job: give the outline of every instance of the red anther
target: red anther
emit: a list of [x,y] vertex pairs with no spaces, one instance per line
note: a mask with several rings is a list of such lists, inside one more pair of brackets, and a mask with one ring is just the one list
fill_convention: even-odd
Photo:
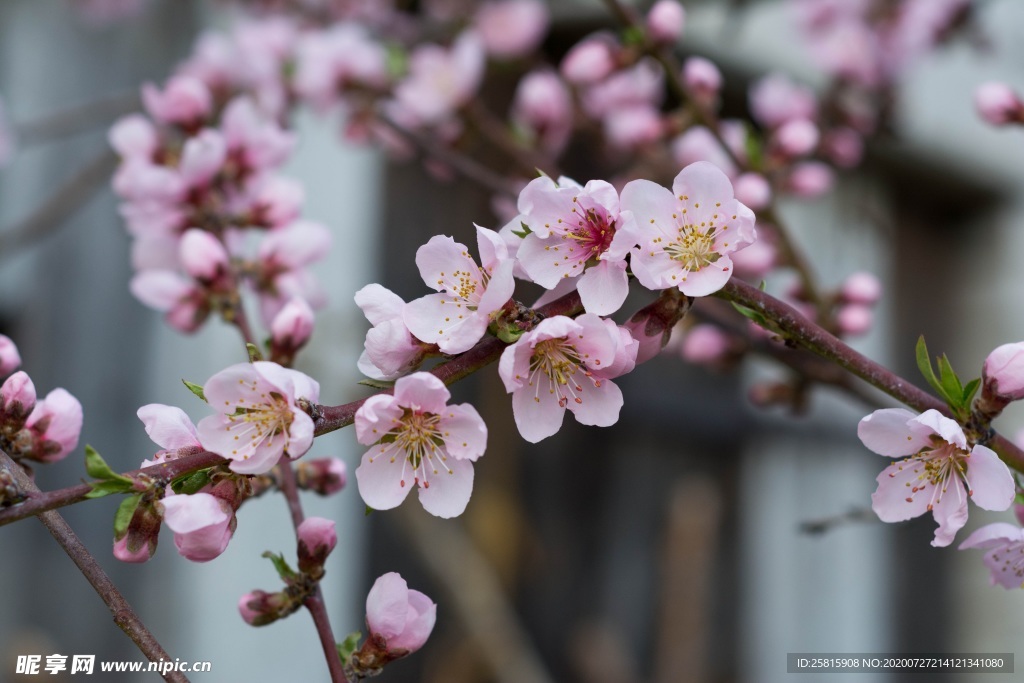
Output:
[[577,404],[582,404],[582,399],[578,397],[574,399]]
[[905,498],[906,502],[910,503],[914,501],[913,500],[911,497]]
[[405,482],[404,479],[400,481],[400,487],[404,487],[405,486]]

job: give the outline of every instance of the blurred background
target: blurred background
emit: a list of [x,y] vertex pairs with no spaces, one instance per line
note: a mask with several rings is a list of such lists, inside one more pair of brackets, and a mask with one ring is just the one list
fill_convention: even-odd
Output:
[[[750,390],[785,375],[778,364],[752,359],[721,375],[686,363],[671,348],[620,382],[627,401],[617,426],[585,429],[569,419],[559,434],[533,447],[519,437],[497,373],[485,371],[453,388],[454,400],[474,403],[490,429],[488,453],[477,465],[474,496],[465,514],[453,521],[435,520],[412,501],[393,512],[366,515],[354,484],[333,498],[304,500],[308,512],[337,520],[340,540],[323,587],[337,638],[363,627],[364,596],[377,575],[394,570],[438,602],[438,626],[422,652],[388,667],[381,680],[462,683],[566,681],[584,683],[766,682],[785,680],[787,652],[1015,652],[1024,632],[1021,595],[990,587],[979,554],[930,547],[931,519],[884,526],[870,514],[870,495],[885,461],[861,447],[854,428],[867,409],[835,389],[815,388],[802,411],[753,407]],[[0,92],[20,138],[17,156],[0,174],[0,331],[15,340],[40,392],[62,385],[86,408],[83,438],[122,472],[156,451],[133,413],[146,402],[177,404],[198,420],[205,408],[179,382],[200,382],[240,357],[235,332],[214,321],[192,337],[176,333],[129,295],[129,244],[108,183],[116,161],[105,140],[106,129],[146,80],[159,82],[187,55],[200,29],[231,25],[235,13],[214,1],[149,0],[122,18],[67,0],[6,0],[0,4]],[[780,206],[828,287],[860,269],[876,273],[887,287],[873,330],[854,346],[916,382],[913,343],[924,333],[933,353],[946,352],[962,375],[976,376],[989,349],[1024,337],[1020,292],[1024,292],[1024,136],[982,124],[972,109],[973,88],[990,79],[1024,88],[1024,4],[1011,0],[979,2],[976,17],[984,44],[953,43],[905,73],[890,133],[871,143],[863,166],[844,174],[825,197]],[[499,228],[487,195],[465,181],[439,182],[415,164],[399,164],[341,139],[339,121],[302,114],[297,122],[299,146],[286,172],[307,187],[306,216],[331,226],[336,246],[315,271],[331,295],[299,368],[321,381],[323,403],[338,404],[367,395],[355,366],[368,325],[351,298],[362,285],[379,281],[407,299],[422,295],[414,251],[437,232],[472,244],[472,223]],[[241,593],[278,584],[263,550],[294,552],[283,498],[270,495],[246,504],[229,550],[211,564],[190,564],[175,553],[167,533],[156,557],[145,565],[121,565],[111,555],[112,498],[68,508],[66,517],[172,656],[214,664],[194,681],[327,680],[319,644],[306,612],[258,630],[242,623],[236,608]],[[97,661],[142,659],[74,567],[37,522],[27,521],[0,529],[0,680],[11,680],[17,654],[97,654]],[[748,84],[775,69],[817,86],[825,81],[800,44],[787,2],[687,1],[688,22],[680,53],[705,55],[722,67],[726,115],[744,115]],[[557,58],[579,37],[612,22],[599,2],[553,1],[554,25],[544,48]],[[353,471],[363,451],[349,429],[317,440],[311,456],[340,455]],[[43,490],[78,484],[85,472],[78,456],[37,470]],[[30,222],[47,198],[69,186],[75,199]],[[582,182],[597,176],[583,153],[566,170]],[[967,531],[1010,516],[972,509]],[[1024,417],[1012,407],[996,427],[1012,436]],[[928,674],[933,681],[975,680],[967,675]],[[820,675],[813,680],[861,681],[856,675]],[[874,675],[861,680],[898,681],[910,677]],[[497,82],[487,96],[508,99]]]

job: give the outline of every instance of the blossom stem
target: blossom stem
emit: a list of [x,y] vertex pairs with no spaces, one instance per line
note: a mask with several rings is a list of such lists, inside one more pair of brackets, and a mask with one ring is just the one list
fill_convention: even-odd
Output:
[[[326,609],[323,602],[319,584],[317,584],[312,594],[303,602],[312,616],[327,661],[332,683],[347,683],[348,679],[344,671],[343,663],[336,648],[336,642]],[[284,454],[278,464],[280,474],[279,485],[287,501],[291,518],[297,534],[299,527],[305,519],[298,491],[295,475],[290,458]]]
[[[762,314],[775,323],[788,340],[800,345],[831,361],[908,406],[923,412],[933,408],[952,418],[952,413],[945,403],[853,349],[827,331],[806,318],[789,305],[733,277],[717,296],[745,306]],[[1024,472],[1024,452],[1002,436],[994,435],[988,444],[998,453],[1009,466]]]
[[[129,636],[143,654],[152,662],[174,661],[141,620],[127,601],[61,515],[53,510],[37,514],[40,521],[75,564],[112,613],[117,626]],[[39,490],[21,467],[0,449],[0,467],[8,471],[22,492],[39,494]],[[164,680],[173,683],[188,683],[187,676],[175,670],[161,674]]]

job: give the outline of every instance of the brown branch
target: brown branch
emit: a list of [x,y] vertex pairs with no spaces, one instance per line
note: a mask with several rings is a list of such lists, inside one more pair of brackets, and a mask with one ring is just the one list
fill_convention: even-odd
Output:
[[[83,575],[110,610],[118,627],[128,635],[150,662],[174,661],[143,623],[134,610],[60,514],[49,510],[38,515],[41,522],[76,565]],[[10,473],[18,487],[25,493],[36,493],[40,491],[19,465],[4,452],[0,450],[0,466]],[[163,679],[171,683],[188,683],[187,677],[179,672],[172,671],[161,674]]]
[[117,166],[117,156],[112,150],[104,149],[91,161],[79,170],[55,190],[50,197],[31,214],[15,225],[0,231],[0,259],[14,254],[18,248],[23,247],[50,234],[60,227],[65,220],[87,203],[100,188],[104,186]]

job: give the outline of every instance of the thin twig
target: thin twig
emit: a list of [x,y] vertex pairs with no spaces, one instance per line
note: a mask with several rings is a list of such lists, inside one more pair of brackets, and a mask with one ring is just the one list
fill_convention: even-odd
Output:
[[20,123],[15,126],[15,134],[19,148],[51,141],[108,126],[118,117],[139,110],[140,98],[136,89],[131,91],[115,93],[88,102],[76,104],[61,110],[39,117],[34,120]]
[[[134,610],[60,514],[53,511],[38,514],[40,521],[72,560],[112,613],[116,624],[137,646],[150,662],[170,662],[174,661],[143,623]],[[26,493],[36,493],[40,491],[19,465],[0,449],[0,465],[10,473],[19,488]],[[188,683],[188,678],[180,672],[170,671],[161,674],[163,679],[171,683]]]
[[[348,679],[344,671],[343,663],[336,648],[336,642],[318,584],[312,594],[304,602],[312,617],[322,646],[333,683],[347,683]],[[278,468],[280,472],[279,486],[286,499],[293,524],[297,533],[299,527],[305,519],[290,458],[286,455],[281,458]]]
[[0,258],[13,255],[18,248],[25,246],[50,234],[62,225],[64,221],[82,207],[110,178],[117,165],[117,155],[111,150],[105,149],[61,185],[31,214],[15,225],[0,231]]

